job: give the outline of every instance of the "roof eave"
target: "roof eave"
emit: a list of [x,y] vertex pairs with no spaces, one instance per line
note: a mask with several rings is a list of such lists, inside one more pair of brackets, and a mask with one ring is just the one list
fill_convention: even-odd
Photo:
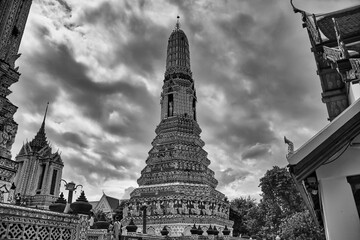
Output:
[[291,170],[298,181],[301,181],[318,168],[348,144],[355,137],[360,133],[360,101],[358,100],[330,123],[317,134],[294,153],[288,160],[289,161]]

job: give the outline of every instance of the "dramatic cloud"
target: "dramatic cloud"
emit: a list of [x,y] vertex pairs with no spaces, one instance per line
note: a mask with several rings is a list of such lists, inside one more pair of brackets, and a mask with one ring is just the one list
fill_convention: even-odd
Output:
[[245,179],[250,173],[250,172],[243,170],[236,170],[229,168],[223,171],[219,171],[217,176],[218,178],[219,183],[219,187],[225,186],[236,181],[240,181]]
[[[113,197],[128,198],[131,191],[135,188],[155,135],[154,131],[160,120],[160,95],[164,77],[167,43],[176,21],[176,16],[180,14],[180,23],[189,40],[191,64],[198,100],[197,111],[199,124],[203,131],[201,135],[206,144],[205,149],[211,162],[210,166],[219,182],[218,189],[231,198],[247,195],[259,198],[258,180],[274,165],[286,166],[286,147],[283,142],[284,134],[299,147],[327,123],[326,107],[321,101],[321,89],[307,34],[301,25],[300,15],[294,14],[288,1],[274,0],[216,1],[200,0],[184,1],[102,0],[96,1],[74,0],[34,0],[20,49],[22,56],[17,62],[21,73],[20,81],[12,86],[11,101],[19,107],[15,117],[19,127],[13,150],[14,157],[24,141],[32,139],[40,127],[47,102],[50,102],[46,123],[47,136],[55,151],[59,150],[65,165],[62,178],[83,185],[89,200],[98,200],[103,192]],[[297,7],[316,13],[336,10],[358,3],[353,0],[335,1],[295,1]]]

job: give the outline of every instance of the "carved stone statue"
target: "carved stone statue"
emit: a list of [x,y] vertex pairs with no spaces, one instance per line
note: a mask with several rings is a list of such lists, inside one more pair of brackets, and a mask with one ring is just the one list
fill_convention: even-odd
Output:
[[204,206],[203,213],[205,215],[211,215],[211,211],[209,203],[206,202]]
[[163,215],[163,209],[162,211],[160,201],[157,201],[156,204],[156,209],[155,210],[156,214],[161,215]]
[[10,125],[5,125],[4,129],[1,133],[0,131],[0,146],[4,147],[5,148],[11,147],[11,146],[14,141],[14,127],[13,127]]
[[216,204],[214,204],[213,209],[213,215],[216,216],[218,215],[218,205]]
[[167,210],[167,214],[175,214],[176,212],[174,207],[174,203],[173,200],[170,200],[168,206]]
[[192,214],[200,215],[200,211],[198,202],[196,200],[193,205],[194,207],[190,210],[192,210]]
[[147,216],[150,216],[152,211],[153,205],[152,204],[148,204],[147,206],[146,213]]
[[188,210],[187,205],[185,201],[182,201],[181,213],[184,214],[188,214]]
[[123,218],[126,218],[128,215],[128,210],[129,212],[128,206],[125,206],[123,209]]

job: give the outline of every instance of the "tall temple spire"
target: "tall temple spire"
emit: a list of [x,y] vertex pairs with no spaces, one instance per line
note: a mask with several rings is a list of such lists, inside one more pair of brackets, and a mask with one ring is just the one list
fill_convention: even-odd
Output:
[[196,105],[197,99],[195,87],[190,68],[190,55],[188,39],[183,30],[180,29],[179,16],[178,21],[168,40],[166,68],[160,101],[161,107],[161,121],[155,130],[156,134],[144,168],[138,181],[139,187],[130,194],[131,198],[124,210],[123,225],[127,225],[131,218],[139,225],[142,221],[140,211],[145,205],[148,218],[148,227],[159,234],[165,222],[171,236],[191,235],[190,230],[194,222],[198,223],[207,229],[210,224],[224,230],[224,226],[232,226],[233,222],[229,220],[229,204],[225,199],[225,195],[215,189],[218,183],[215,177],[215,173],[209,167],[210,161],[207,157],[207,153],[203,148],[205,144],[200,137],[201,130],[196,117]]
[[37,151],[44,147],[44,146],[48,145],[48,144],[45,131],[45,125],[46,117],[48,109],[49,102],[48,101],[46,108],[44,116],[43,121],[39,130],[35,137],[31,142],[30,144],[33,149],[33,150]]

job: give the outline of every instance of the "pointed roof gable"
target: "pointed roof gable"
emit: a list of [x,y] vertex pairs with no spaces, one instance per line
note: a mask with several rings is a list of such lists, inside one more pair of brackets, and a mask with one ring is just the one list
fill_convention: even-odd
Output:
[[93,208],[97,210],[103,210],[104,212],[104,207],[111,211],[114,211],[119,205],[120,200],[119,199],[107,196],[104,192],[103,195],[99,201],[97,202],[96,207]]

